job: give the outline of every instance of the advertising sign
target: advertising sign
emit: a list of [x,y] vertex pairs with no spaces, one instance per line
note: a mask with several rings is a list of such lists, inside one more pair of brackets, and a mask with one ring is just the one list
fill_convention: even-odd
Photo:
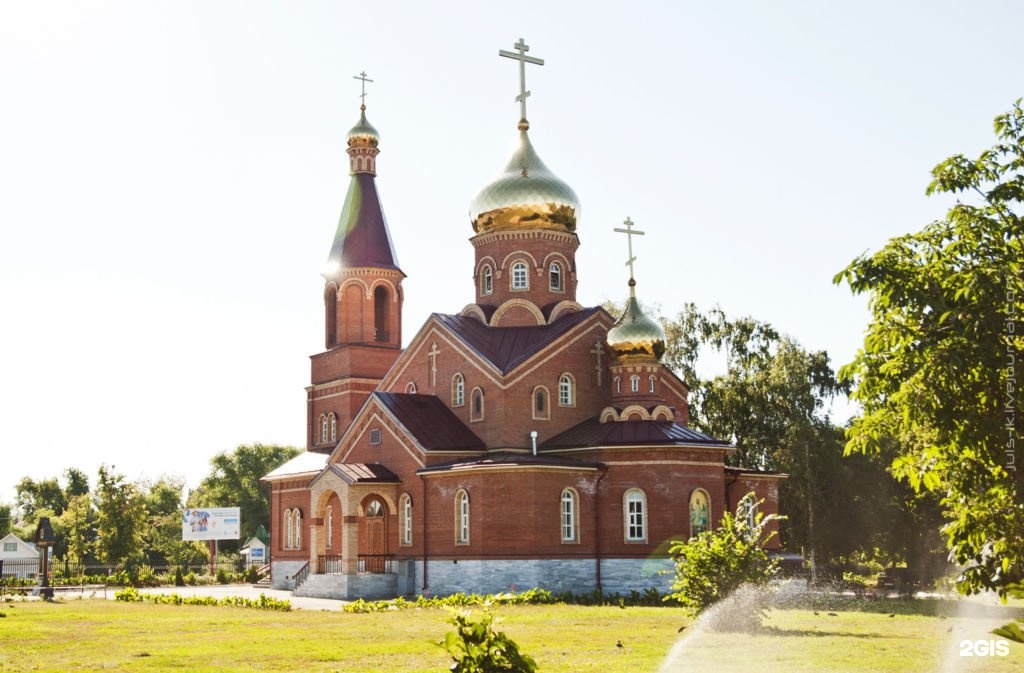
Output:
[[222,508],[197,508],[184,510],[182,518],[182,541],[201,540],[213,540],[236,539],[240,538],[240,507],[224,507]]

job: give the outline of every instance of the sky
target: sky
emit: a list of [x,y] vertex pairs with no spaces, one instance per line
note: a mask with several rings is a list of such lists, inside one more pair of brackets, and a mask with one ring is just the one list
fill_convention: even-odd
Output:
[[634,241],[638,296],[670,316],[686,301],[768,321],[812,350],[827,349],[836,367],[854,357],[868,320],[866,300],[831,281],[854,257],[943,216],[951,199],[924,196],[932,166],[953,153],[976,154],[993,143],[992,119],[1024,94],[1015,26],[1024,25],[1024,3],[1012,1],[702,2],[516,2],[22,1],[0,0],[0,502],[12,502],[19,479],[55,477],[73,465],[94,476],[101,463],[140,481],[172,474],[195,487],[215,453],[253,442],[304,445],[308,356],[322,349],[322,271],[349,181],[345,134],[358,120],[359,72],[368,74],[367,117],[381,134],[377,184],[405,279],[404,337],[409,340],[432,312],[456,313],[474,298],[468,203],[504,166],[516,141],[518,65],[497,55],[522,36],[544,67],[528,66],[530,136],[540,156],[580,196],[578,298],[585,306],[626,297],[625,240],[613,231],[628,215],[647,235]]

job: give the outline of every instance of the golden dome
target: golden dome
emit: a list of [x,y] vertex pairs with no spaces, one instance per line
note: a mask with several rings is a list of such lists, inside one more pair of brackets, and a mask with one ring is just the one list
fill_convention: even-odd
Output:
[[666,343],[666,334],[659,322],[643,313],[634,294],[635,281],[630,278],[630,295],[623,314],[607,334],[606,340],[611,350],[620,360],[638,358],[660,360],[665,351]]
[[496,230],[513,229],[553,229],[570,232],[575,232],[579,205],[578,198],[572,189],[549,170],[540,159],[529,140],[525,124],[521,122],[519,145],[502,173],[480,191],[471,204],[470,216],[475,232],[480,233]]
[[365,113],[365,104],[361,108],[360,120],[357,123],[348,133],[348,143],[350,147],[357,144],[364,145],[378,145],[380,138],[376,129],[367,121]]

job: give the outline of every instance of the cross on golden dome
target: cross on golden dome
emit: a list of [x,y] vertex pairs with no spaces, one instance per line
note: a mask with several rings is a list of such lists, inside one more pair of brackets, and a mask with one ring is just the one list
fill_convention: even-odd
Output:
[[499,50],[499,55],[519,61],[520,88],[520,92],[516,99],[520,103],[521,111],[521,115],[520,126],[528,127],[526,111],[526,98],[530,96],[530,91],[526,90],[525,77],[525,64],[528,63],[539,65],[544,65],[543,59],[527,56],[526,53],[530,48],[521,37],[514,46],[518,53],[504,50]]

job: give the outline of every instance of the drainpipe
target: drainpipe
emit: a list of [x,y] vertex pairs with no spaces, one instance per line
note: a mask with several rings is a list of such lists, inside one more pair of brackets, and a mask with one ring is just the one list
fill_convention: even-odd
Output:
[[596,588],[598,592],[603,594],[602,584],[600,543],[601,539],[600,510],[600,487],[602,480],[606,477],[608,469],[605,465],[601,469],[601,474],[595,485],[595,552],[596,574]]
[[423,523],[422,541],[423,549],[423,572],[421,594],[425,594],[428,589],[428,541],[427,536],[428,530],[427,519],[427,488],[425,476],[421,474],[422,489],[423,499],[422,497]]
[[530,435],[532,447],[532,455],[537,457],[537,443],[538,431],[534,430],[530,431]]

